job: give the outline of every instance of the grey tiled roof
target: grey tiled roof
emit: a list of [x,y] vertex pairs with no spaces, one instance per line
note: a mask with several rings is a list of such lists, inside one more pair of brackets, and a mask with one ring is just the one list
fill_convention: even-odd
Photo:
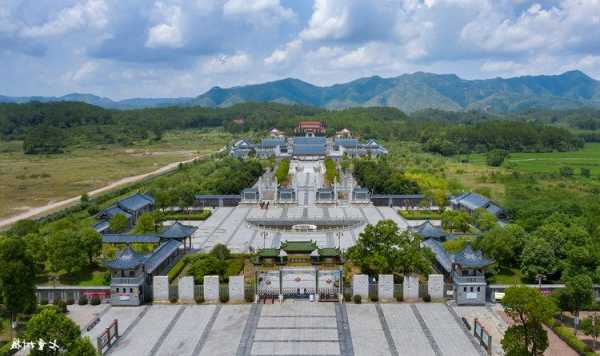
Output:
[[415,233],[424,238],[436,238],[438,239],[444,237],[448,235],[442,228],[438,227],[432,225],[430,221],[425,221],[425,222],[415,228]]
[[269,139],[262,139],[260,144],[260,148],[273,148],[277,146],[280,146],[285,144],[285,140],[283,139],[275,138],[271,138]]
[[455,254],[453,259],[454,263],[458,264],[464,267],[473,268],[479,268],[487,266],[495,262],[490,259],[485,258],[480,250],[475,251],[470,244],[467,244],[463,250]]
[[325,145],[326,143],[326,138],[324,137],[319,136],[313,137],[299,136],[293,138],[293,143],[296,144],[314,144]]
[[134,269],[140,265],[143,264],[147,257],[133,250],[130,246],[126,246],[118,255],[114,260],[110,261],[105,264],[108,268],[115,269]]
[[119,207],[115,205],[114,205],[104,210],[100,213],[101,216],[105,216],[109,218],[111,218],[117,215],[117,214],[121,214],[125,216],[126,218],[130,219],[132,215],[127,212]]
[[440,266],[447,272],[450,273],[452,269],[452,257],[443,247],[440,242],[434,239],[429,239],[422,242],[424,246],[429,247],[435,255],[435,257]]
[[178,249],[181,244],[182,243],[176,240],[170,240],[163,243],[156,249],[153,252],[147,259],[145,263],[146,272],[151,273],[157,268],[170,256]]
[[102,237],[102,243],[124,243],[128,244],[133,243],[157,243],[160,241],[160,237],[155,235],[145,234],[134,235],[130,234],[103,234]]
[[119,201],[117,205],[121,208],[128,211],[137,211],[150,205],[154,205],[154,199],[148,195],[139,193],[133,195]]
[[184,225],[179,222],[175,222],[175,223],[167,227],[159,234],[161,238],[172,239],[179,239],[191,236],[197,229],[197,227],[193,226]]
[[293,154],[296,155],[325,155],[326,151],[326,149],[325,145],[315,144],[294,144],[293,150]]
[[358,139],[352,138],[341,138],[335,140],[335,144],[339,146],[348,147],[357,147],[359,146],[359,142]]

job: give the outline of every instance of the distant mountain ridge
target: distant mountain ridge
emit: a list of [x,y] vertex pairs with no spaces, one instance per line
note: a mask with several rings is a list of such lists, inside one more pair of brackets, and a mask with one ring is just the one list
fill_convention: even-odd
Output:
[[57,101],[81,101],[106,108],[121,109],[173,106],[190,106],[225,107],[244,102],[275,102],[289,104],[300,104],[331,109],[341,109],[351,107],[382,106],[395,107],[407,113],[429,108],[455,111],[466,110],[483,110],[503,113],[521,111],[534,108],[559,109],[571,109],[583,107],[600,107],[600,81],[596,81],[580,71],[569,71],[558,75],[546,75],[476,80],[464,80],[453,74],[436,74],[420,72],[389,78],[375,76],[359,79],[346,83],[320,87],[297,79],[289,78],[266,83],[225,88],[215,87],[194,98],[139,98],[117,101],[89,94],[71,94],[60,97],[10,97],[0,96],[0,102],[25,102],[35,100],[46,102]]

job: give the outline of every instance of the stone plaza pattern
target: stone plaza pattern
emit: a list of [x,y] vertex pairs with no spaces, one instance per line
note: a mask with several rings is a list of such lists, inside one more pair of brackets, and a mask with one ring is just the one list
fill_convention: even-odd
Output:
[[118,319],[122,336],[108,354],[129,356],[136,355],[303,355],[429,355],[468,356],[483,355],[483,351],[474,342],[459,320],[445,304],[434,303],[400,304],[342,304],[287,301],[283,304],[201,305],[158,305],[122,308],[114,307],[108,309],[101,317],[100,323],[86,335],[95,339],[113,319]]

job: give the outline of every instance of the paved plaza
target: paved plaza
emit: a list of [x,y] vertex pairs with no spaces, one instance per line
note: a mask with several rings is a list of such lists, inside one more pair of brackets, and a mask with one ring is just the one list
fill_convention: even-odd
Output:
[[[199,227],[192,237],[192,244],[195,249],[207,251],[217,244],[226,244],[233,252],[245,252],[262,248],[279,248],[281,243],[287,241],[299,241],[314,240],[319,247],[339,247],[344,250],[354,245],[359,234],[368,224],[375,224],[382,219],[390,219],[396,222],[401,229],[421,224],[422,221],[408,221],[402,218],[394,207],[377,207],[370,204],[353,204],[349,201],[339,201],[335,204],[317,204],[315,198],[316,190],[324,185],[323,173],[325,168],[322,161],[298,161],[292,160],[290,167],[292,175],[291,185],[297,190],[297,202],[290,204],[270,204],[268,209],[262,209],[256,204],[242,204],[236,207],[221,207],[215,208],[212,215],[205,221],[182,221],[182,223]],[[264,231],[249,223],[247,219],[278,220],[322,220],[361,220],[360,224],[351,229],[309,232],[281,231]],[[342,184],[355,184],[351,176],[344,176]]]
[[460,356],[483,355],[482,351],[445,304],[432,303],[412,304],[358,304],[314,303],[303,301],[287,301],[283,304],[207,305],[156,305],[124,308],[112,307],[102,315],[100,323],[87,334],[94,340],[114,318],[119,320],[119,329],[122,336],[108,354],[132,356],[155,355],[365,355],[439,355]]

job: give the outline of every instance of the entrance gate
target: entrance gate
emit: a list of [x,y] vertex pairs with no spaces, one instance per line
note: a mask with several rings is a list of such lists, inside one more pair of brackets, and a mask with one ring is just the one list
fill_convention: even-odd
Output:
[[328,301],[337,301],[342,289],[342,271],[338,269],[332,270],[318,270],[317,267],[286,267],[279,270],[263,272],[258,274],[257,292],[261,300],[277,298],[280,294],[284,298],[307,299],[312,295],[318,295],[319,300]]

